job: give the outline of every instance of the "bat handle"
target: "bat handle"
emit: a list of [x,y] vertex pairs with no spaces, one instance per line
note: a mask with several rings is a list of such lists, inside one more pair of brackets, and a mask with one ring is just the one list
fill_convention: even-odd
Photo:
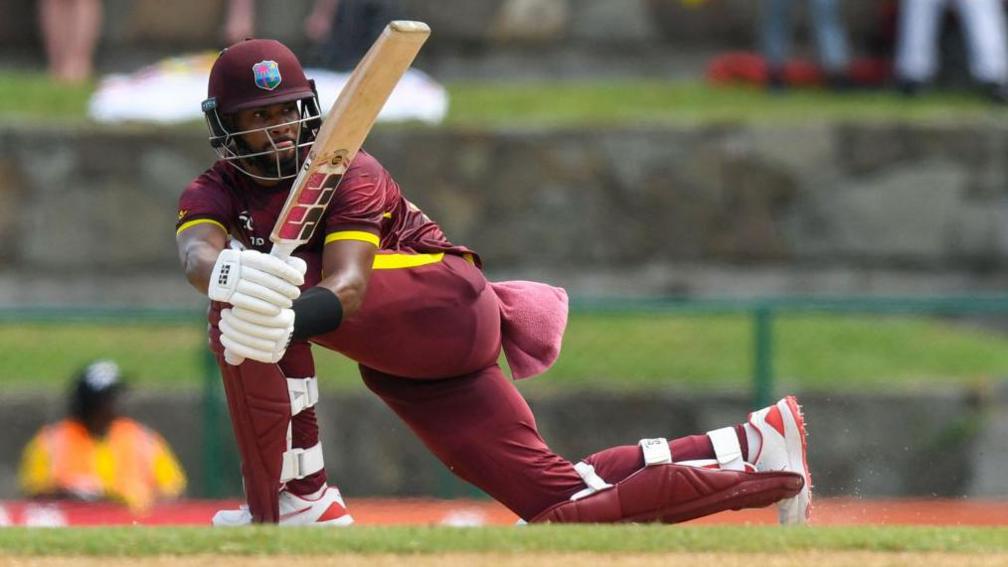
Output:
[[300,243],[274,242],[270,252],[270,254],[278,258],[283,259],[289,258]]

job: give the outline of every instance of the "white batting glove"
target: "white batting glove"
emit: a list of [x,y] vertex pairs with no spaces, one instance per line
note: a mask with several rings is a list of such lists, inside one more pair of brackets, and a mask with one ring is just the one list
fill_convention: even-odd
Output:
[[281,309],[289,308],[300,293],[298,286],[303,285],[306,265],[302,259],[292,257],[285,261],[273,256],[252,250],[241,250],[225,249],[220,253],[212,271],[208,292],[210,299],[223,302],[265,315],[277,315]]
[[231,365],[240,365],[246,358],[266,363],[275,363],[282,359],[293,332],[294,312],[290,309],[281,309],[277,315],[265,315],[239,307],[229,309],[222,309],[219,326],[221,333],[221,342],[224,347],[225,360]]

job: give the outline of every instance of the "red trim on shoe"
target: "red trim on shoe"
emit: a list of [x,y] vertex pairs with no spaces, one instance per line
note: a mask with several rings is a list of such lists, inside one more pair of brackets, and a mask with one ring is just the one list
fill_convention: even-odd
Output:
[[765,418],[766,423],[772,427],[783,437],[785,437],[785,430],[782,416],[779,409],[776,404],[771,407]]
[[347,513],[345,508],[337,502],[333,502],[320,517],[315,520],[315,522],[324,522],[337,519],[346,515]]
[[809,495],[809,502],[806,511],[806,519],[810,518],[812,506],[812,483],[811,472],[807,462],[807,434],[805,426],[803,414],[795,396],[789,395],[784,399],[793,415],[801,437],[803,465],[806,475],[805,481],[808,485]]

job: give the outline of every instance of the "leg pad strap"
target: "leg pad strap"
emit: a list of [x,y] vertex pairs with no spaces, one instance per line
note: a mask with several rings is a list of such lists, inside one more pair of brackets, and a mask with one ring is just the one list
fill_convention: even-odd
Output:
[[291,405],[291,416],[296,415],[305,409],[315,406],[319,398],[319,393],[317,379],[314,377],[306,378],[287,378],[287,384]]
[[317,444],[307,449],[293,448],[288,450],[283,453],[283,458],[280,482],[286,482],[291,480],[300,479],[323,469],[324,465],[321,442]]
[[673,462],[670,448],[667,439],[663,438],[655,438],[651,439],[641,439],[639,443],[643,454],[645,466],[651,466],[659,464],[669,464]]
[[570,497],[570,500],[577,500],[591,495],[595,493],[612,487],[612,485],[605,482],[595,471],[594,466],[582,461],[574,464],[574,469],[586,484],[586,488],[576,493]]
[[725,470],[742,471],[746,470],[745,463],[743,458],[740,444],[734,427],[726,427],[708,432],[707,435],[712,443],[715,455],[721,469]]

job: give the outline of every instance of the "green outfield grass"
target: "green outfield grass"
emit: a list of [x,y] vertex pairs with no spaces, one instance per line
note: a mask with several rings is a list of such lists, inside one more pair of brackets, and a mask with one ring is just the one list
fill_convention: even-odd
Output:
[[[845,92],[841,93],[812,89],[791,91],[777,96],[755,88],[709,86],[699,79],[692,81],[632,80],[501,83],[497,82],[459,82],[446,84],[451,101],[446,123],[458,126],[487,126],[521,124],[563,125],[695,121],[767,121],[791,123],[830,119],[857,120],[889,119],[906,120],[997,120],[1006,115],[1004,111],[973,95],[962,93],[933,93],[910,100],[888,91]],[[67,86],[51,82],[44,73],[0,70],[0,119],[35,119],[83,122],[86,118],[87,103],[94,85]]]
[[45,73],[2,70],[0,74],[0,118],[51,118],[63,120],[83,120],[86,115],[88,100],[94,87],[91,83],[76,85],[66,85],[54,83]]
[[855,527],[814,527],[794,529],[760,526],[662,526],[658,525],[592,526],[547,526],[460,528],[438,527],[358,527],[342,530],[300,529],[265,527],[218,529],[165,527],[161,528],[125,527],[40,529],[34,528],[6,528],[0,531],[0,556],[55,556],[66,555],[138,557],[162,555],[226,554],[231,555],[318,555],[337,552],[372,554],[422,554],[464,552],[627,552],[650,553],[687,552],[779,552],[813,550],[842,551],[995,553],[1008,551],[1008,528],[859,526]]
[[[887,389],[929,384],[971,384],[1008,375],[1008,335],[938,319],[903,317],[797,315],[780,317],[775,326],[775,364],[779,379],[791,389]],[[561,356],[555,367],[543,376],[521,384],[532,390],[580,388],[640,390],[659,388],[749,388],[752,360],[752,321],[743,315],[574,314],[571,318]],[[0,323],[0,374],[6,387],[35,388],[63,388],[67,375],[96,357],[110,357],[118,360],[139,387],[198,388],[206,363],[204,326],[197,317],[190,322],[113,324]],[[318,373],[328,390],[361,388],[354,363],[336,354],[317,348]]]
[[745,121],[799,124],[817,120],[991,120],[1005,116],[1004,112],[977,97],[962,93],[936,93],[909,100],[892,91],[835,92],[812,89],[773,94],[759,88],[710,86],[702,81],[619,80],[611,82],[510,83],[506,84],[456,83],[448,85],[451,103],[447,123],[459,125],[506,125],[514,123],[556,125],[717,121]]

